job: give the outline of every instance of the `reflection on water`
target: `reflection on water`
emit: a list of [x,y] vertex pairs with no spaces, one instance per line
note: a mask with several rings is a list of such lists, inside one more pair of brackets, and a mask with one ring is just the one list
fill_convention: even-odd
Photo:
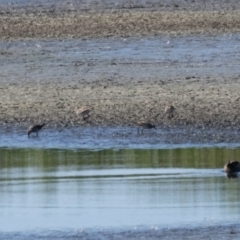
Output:
[[0,187],[1,231],[23,231],[61,229],[73,229],[77,231],[88,228],[121,228],[145,226],[172,227],[186,224],[199,225],[239,221],[239,206],[240,196],[239,179],[227,179],[222,168],[226,160],[239,156],[240,148],[235,149],[219,148],[161,149],[137,150],[132,149],[122,150],[101,150],[97,151],[81,150],[33,149],[12,149],[0,148],[1,157],[0,166]]
[[[47,169],[47,172],[58,172],[58,168],[63,168],[67,171],[77,170],[78,171],[93,169],[109,170],[118,169],[131,169],[148,168],[160,170],[162,168],[184,168],[207,169],[223,168],[224,164],[230,159],[237,159],[240,154],[240,148],[231,149],[227,148],[190,148],[168,149],[123,149],[117,150],[111,149],[95,151],[87,150],[83,150],[43,149],[17,149],[0,148],[1,161],[0,162],[1,171],[5,170],[8,171],[14,168],[21,169],[26,169],[31,168],[40,170],[43,174]],[[0,177],[4,177],[2,172]]]

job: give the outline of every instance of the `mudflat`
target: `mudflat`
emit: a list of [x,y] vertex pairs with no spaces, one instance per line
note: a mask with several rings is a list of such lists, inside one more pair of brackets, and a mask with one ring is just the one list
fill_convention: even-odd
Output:
[[[7,124],[24,125],[40,122],[45,122],[50,126],[74,126],[87,124],[98,125],[131,125],[138,121],[148,121],[157,125],[184,125],[196,127],[216,126],[221,127],[238,128],[240,111],[239,106],[239,74],[214,76],[205,73],[203,68],[202,73],[195,75],[183,74],[179,77],[159,77],[151,75],[151,70],[155,65],[150,62],[141,62],[141,69],[146,69],[145,76],[127,78],[117,75],[105,76],[105,65],[99,71],[94,81],[82,77],[69,80],[72,74],[71,70],[62,73],[62,78],[54,79],[47,77],[43,79],[37,76],[35,81],[29,81],[25,75],[13,70],[22,64],[14,62],[5,66],[11,70],[9,74],[0,76],[0,122],[3,126]],[[94,11],[78,9],[62,8],[57,10],[32,6],[25,9],[3,9],[0,16],[1,20],[0,37],[7,46],[2,46],[1,54],[6,60],[17,59],[18,53],[8,52],[12,42],[39,39],[44,42],[47,38],[62,41],[73,38],[82,39],[91,39],[133,37],[140,39],[146,36],[172,35],[176,37],[184,35],[192,35],[201,36],[205,34],[215,36],[221,34],[227,34],[238,33],[240,29],[240,17],[238,5],[227,5],[223,8],[213,4],[212,10],[202,4],[198,11],[193,3],[188,9],[186,5],[176,4],[147,8],[129,7],[125,9],[102,10]],[[75,114],[75,109],[83,106],[87,106],[92,109],[89,120],[85,121]],[[173,104],[176,110],[172,119],[168,119],[164,112],[165,104]],[[119,65],[114,60],[107,63],[109,69],[117,65],[119,72],[125,72],[126,64]],[[31,60],[26,52],[26,57],[20,60],[27,62],[23,68],[31,66]],[[84,58],[79,62],[75,62],[76,68],[84,64]],[[87,63],[88,72],[96,66]],[[131,72],[136,71],[132,63]],[[131,66],[131,59],[126,63]],[[38,64],[31,67],[37,69]],[[43,73],[45,69],[40,69]]]
[[[159,125],[182,125],[180,126],[189,125],[199,127],[230,127],[230,129],[238,128],[240,121],[239,117],[240,111],[238,106],[240,100],[238,78],[218,79],[205,79],[204,84],[196,77],[188,79],[170,79],[164,80],[158,79],[154,79],[129,82],[116,79],[103,80],[91,83],[82,81],[78,81],[69,83],[65,82],[58,83],[49,81],[40,84],[28,82],[14,83],[1,83],[0,96],[1,101],[0,108],[0,120],[1,124],[27,124],[39,122],[45,122],[49,125],[54,126],[74,126],[87,124],[98,125],[132,125],[137,121],[147,121]],[[75,113],[77,107],[86,106],[92,109],[89,119],[85,121]],[[164,112],[165,107],[167,103],[172,103],[176,109],[173,118],[169,119]]]
[[218,11],[173,11],[169,12],[157,11],[136,11],[124,10],[126,11],[120,11],[96,13],[68,13],[64,12],[56,13],[19,13],[3,14],[1,18],[0,39],[25,38],[66,38],[113,37],[121,37],[169,34],[177,35],[180,34],[200,34],[207,33],[214,34],[226,32],[240,32],[240,11],[228,11],[224,12]]

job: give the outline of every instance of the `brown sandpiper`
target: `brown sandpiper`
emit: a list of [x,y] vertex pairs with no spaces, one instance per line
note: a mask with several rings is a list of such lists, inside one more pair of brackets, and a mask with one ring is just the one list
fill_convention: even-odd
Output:
[[169,119],[173,118],[174,116],[175,107],[171,104],[166,106],[164,111],[168,116]]
[[82,116],[82,117],[84,121],[88,119],[90,117],[89,113],[93,110],[88,107],[84,106],[82,107],[81,107],[75,110],[76,114],[80,116]]

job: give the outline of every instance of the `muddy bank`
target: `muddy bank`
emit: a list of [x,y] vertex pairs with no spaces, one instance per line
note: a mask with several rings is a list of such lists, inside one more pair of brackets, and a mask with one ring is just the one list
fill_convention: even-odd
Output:
[[[126,239],[126,240],[130,239],[132,240],[141,238],[145,238],[153,240],[158,239],[168,240],[183,239],[206,239],[217,240],[223,238],[227,240],[236,240],[240,238],[239,225],[220,225],[218,226],[210,226],[195,228],[190,227],[188,228],[172,228],[160,229],[154,226],[149,229],[139,229],[137,228],[133,230],[132,229],[124,230],[107,230],[103,229],[99,230],[82,229],[78,231],[47,231],[48,236],[55,239],[64,239],[68,238],[73,239],[78,238],[91,240],[92,239]],[[14,239],[17,235],[17,239],[29,239],[33,237],[39,239],[47,239],[50,237],[46,237],[46,232],[29,232],[23,233],[13,232],[0,233],[0,239]]]
[[[149,121],[157,125],[176,126],[213,127],[225,127],[237,129],[240,123],[239,95],[240,87],[238,83],[238,77],[225,79],[225,78],[212,79],[206,78],[187,77],[184,79],[154,79],[142,80],[134,79],[129,82],[122,79],[110,79],[90,82],[84,79],[69,83],[65,82],[53,82],[49,81],[38,83],[27,82],[13,83],[2,83],[0,90],[0,122],[2,125],[7,124],[27,124],[39,122],[45,122],[50,126],[65,126],[94,125],[132,125],[137,121]],[[90,117],[87,121],[83,121],[82,117],[76,115],[75,109],[82,106],[89,106],[92,110]],[[164,111],[165,106],[169,101],[175,106],[176,110],[173,119],[168,119]]]
[[[3,41],[1,47],[1,62],[4,66],[0,80],[0,125],[12,124],[17,125],[27,125],[31,123],[45,122],[50,126],[109,125],[132,125],[137,121],[149,121],[157,125],[173,126],[214,127],[225,127],[238,129],[239,123],[239,76],[235,73],[215,73],[216,77],[210,74],[211,68],[223,69],[226,63],[217,59],[230,57],[233,63],[239,59],[237,42],[234,51],[223,56],[216,49],[212,49],[213,56],[207,57],[202,53],[195,60],[191,51],[183,54],[184,62],[176,57],[181,53],[181,47],[171,56],[177,43],[171,45],[167,39],[157,43],[156,48],[160,53],[165,52],[164,59],[154,56],[132,58],[128,46],[122,51],[112,52],[107,59],[102,60],[109,50],[104,50],[100,56],[92,54],[92,58],[88,59],[89,52],[71,57],[77,51],[81,52],[88,46],[102,46],[102,42],[88,43],[74,43],[75,50],[65,49],[66,55],[62,53],[63,46],[53,49],[56,44],[45,49],[44,42],[47,38],[56,38],[62,41],[67,38],[76,38],[111,37],[116,39],[122,36],[136,36],[141,39],[144,35],[191,34],[236,32],[240,31],[240,19],[239,11],[232,8],[224,8],[224,12],[217,8],[208,12],[206,7],[196,12],[192,6],[184,11],[182,4],[174,3],[172,11],[164,11],[161,7],[155,11],[151,9],[132,9],[108,11],[77,11],[68,9],[56,11],[48,8],[34,10],[34,5],[29,8],[10,10],[2,9],[1,17],[0,39],[28,39],[32,40],[40,38],[44,41],[34,44],[30,53],[23,47],[29,44],[22,41],[19,45],[15,45],[10,41]],[[87,122],[75,114],[75,109],[84,106],[88,106],[93,109]],[[164,113],[164,108],[169,101],[176,107],[176,112],[171,120]],[[169,76],[175,69],[182,68],[181,77],[173,77]],[[206,45],[199,48],[197,44],[193,49],[200,52],[206,49]],[[105,43],[103,49],[112,49],[112,43]],[[165,71],[164,77],[158,76],[157,68],[159,72]],[[184,47],[187,48],[192,39],[189,39]],[[141,76],[131,74],[139,70]],[[208,69],[208,73],[204,73],[204,65]],[[54,79],[54,72],[57,72],[58,78]],[[140,48],[145,49],[148,43]],[[169,48],[162,47],[168,44]],[[100,47],[94,50],[99,51]]]
[[135,10],[133,11],[127,10],[125,11],[118,11],[97,13],[69,12],[40,12],[35,13],[7,12],[3,12],[0,17],[1,21],[0,36],[1,39],[46,38],[80,38],[103,37],[121,37],[154,35],[169,34],[198,34],[207,33],[212,34],[219,33],[240,32],[240,16],[239,11],[165,11]]

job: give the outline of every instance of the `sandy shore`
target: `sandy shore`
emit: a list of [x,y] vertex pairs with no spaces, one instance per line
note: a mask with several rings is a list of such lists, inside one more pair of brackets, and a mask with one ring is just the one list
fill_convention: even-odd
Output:
[[139,11],[135,10],[127,10],[123,11],[117,11],[98,13],[70,12],[61,12],[21,13],[13,13],[3,12],[1,18],[0,39],[31,38],[75,38],[108,37],[112,36],[121,37],[154,35],[167,34],[177,35],[181,34],[203,34],[231,33],[240,31],[240,11],[186,11],[149,11],[143,10]]
[[[191,78],[189,79],[170,79],[168,80],[154,79],[146,81],[134,81],[132,82],[115,79],[105,80],[91,83],[82,81],[78,82],[64,83],[55,83],[47,82],[39,84],[29,82],[21,83],[2,83],[0,90],[0,120],[1,124],[28,124],[38,122],[45,122],[50,126],[73,126],[89,124],[96,125],[131,125],[137,121],[149,121],[157,125],[189,125],[197,127],[226,127],[238,129],[240,121],[239,117],[240,113],[239,104],[240,103],[238,78],[226,79],[205,79]],[[83,121],[81,117],[77,116],[75,112],[76,107],[88,106],[94,110],[90,114],[89,121]],[[168,119],[164,111],[165,105],[170,101],[177,109],[173,119]]]

